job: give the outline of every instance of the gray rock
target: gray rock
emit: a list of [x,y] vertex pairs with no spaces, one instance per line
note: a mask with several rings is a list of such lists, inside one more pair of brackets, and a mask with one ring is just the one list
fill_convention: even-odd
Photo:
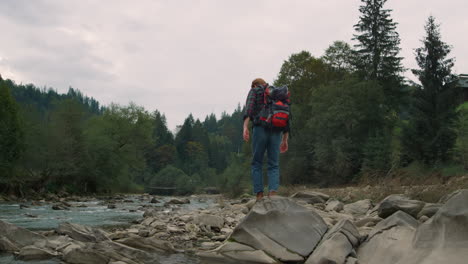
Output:
[[334,199],[329,199],[326,204],[325,211],[334,211],[339,212],[344,209],[344,205],[343,203],[339,201]]
[[355,256],[355,248],[359,245],[360,237],[359,231],[356,228],[349,220],[342,220],[326,233],[322,240],[322,241],[307,260],[304,264],[326,264],[330,263],[339,264],[345,264],[349,255]]
[[362,216],[366,215],[369,210],[373,207],[372,202],[372,201],[368,199],[364,199],[356,202],[344,205],[344,207],[343,211],[348,214],[351,214],[355,216]]
[[65,222],[60,224],[56,231],[59,234],[63,235],[67,235],[72,238],[78,241],[85,242],[95,242],[106,241],[110,240],[107,233],[101,229],[93,228],[77,224],[69,223],[70,222]]
[[443,204],[426,204],[418,214],[417,217],[418,219],[422,217],[422,216],[426,216],[429,218],[430,218],[434,215],[435,215],[442,205]]
[[148,237],[146,238],[134,236],[130,236],[130,237],[117,240],[116,242],[126,245],[130,247],[150,252],[154,252],[154,251],[158,252],[167,253],[175,253],[177,252],[172,245],[168,242],[160,240],[154,237]]
[[[378,217],[366,217],[359,220],[354,223],[357,227],[370,226],[374,226],[381,221],[382,221],[382,218]],[[373,224],[370,224],[371,223]]]
[[468,257],[468,189],[455,192],[450,198],[438,211],[431,219],[420,225],[415,234],[412,244],[408,253],[397,264],[436,264],[440,263],[461,264],[467,263]]
[[182,198],[184,199],[172,199],[164,204],[168,204],[166,205],[174,204],[189,204],[190,202],[191,201],[187,198]]
[[227,242],[216,249],[211,251],[203,252],[199,252],[197,255],[203,259],[203,263],[208,263],[206,264],[215,263],[255,263],[274,264],[279,263],[261,250],[257,250],[249,246],[234,242]]
[[378,223],[370,233],[368,237],[359,248],[357,252],[358,258],[360,263],[373,264],[395,264],[407,253],[411,245],[411,242],[417,227],[419,223],[413,217],[402,211],[398,211],[389,217]]
[[46,237],[37,233],[28,230],[14,225],[4,221],[0,220],[0,251],[5,251],[9,252],[16,251],[20,248],[31,245],[42,240],[46,240]]
[[224,220],[222,217],[214,215],[205,214],[201,214],[196,216],[195,216],[193,220],[194,223],[200,225],[214,228],[218,228],[219,230],[224,227]]
[[291,198],[299,199],[305,201],[310,204],[323,203],[327,202],[329,200],[330,196],[319,192],[311,191],[301,191],[292,195]]
[[41,260],[50,259],[58,256],[58,254],[52,251],[45,249],[39,248],[35,246],[27,246],[25,247],[24,247],[19,251],[18,258],[22,260],[28,261],[33,260]]
[[425,204],[424,202],[416,200],[412,200],[402,195],[394,194],[396,195],[391,195],[385,198],[377,207],[379,217],[385,218],[400,210],[407,213],[416,218],[419,212],[421,211]]
[[262,250],[269,255],[283,262],[303,261],[305,257],[309,255],[319,242],[328,228],[326,224],[318,214],[306,208],[299,205],[291,199],[279,197],[274,197],[270,198],[265,198],[257,202],[250,212],[238,226],[234,230],[230,238],[238,242],[259,250]]

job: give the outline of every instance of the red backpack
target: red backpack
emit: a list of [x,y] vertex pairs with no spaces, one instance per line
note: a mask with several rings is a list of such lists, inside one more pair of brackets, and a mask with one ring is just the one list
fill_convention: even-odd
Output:
[[287,86],[276,87],[272,86],[267,86],[264,90],[263,94],[264,98],[264,104],[260,112],[259,116],[259,120],[261,124],[265,127],[270,128],[279,128],[284,129],[288,124],[290,117],[290,93]]

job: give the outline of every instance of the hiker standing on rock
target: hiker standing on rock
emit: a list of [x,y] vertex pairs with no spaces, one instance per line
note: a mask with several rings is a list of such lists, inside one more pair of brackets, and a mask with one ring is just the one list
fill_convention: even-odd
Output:
[[288,149],[288,140],[290,128],[290,107],[289,92],[287,87],[277,87],[269,86],[262,78],[256,78],[252,83],[246,102],[246,106],[244,115],[243,136],[244,140],[248,143],[250,136],[249,125],[249,121],[253,121],[252,154],[251,173],[254,191],[258,200],[262,198],[264,190],[263,181],[262,168],[264,155],[266,150],[268,160],[267,164],[268,186],[269,192],[268,196],[276,195],[279,185],[279,153],[285,153]]

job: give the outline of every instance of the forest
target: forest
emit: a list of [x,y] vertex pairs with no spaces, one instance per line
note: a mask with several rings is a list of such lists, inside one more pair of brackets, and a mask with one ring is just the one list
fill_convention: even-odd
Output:
[[[443,41],[439,22],[432,16],[421,23],[420,47],[413,47],[418,69],[404,69],[400,55],[400,40],[396,22],[391,18],[392,10],[384,8],[385,0],[362,0],[359,19],[354,27],[353,45],[343,41],[334,41],[322,54],[314,55],[307,51],[291,54],[283,63],[272,85],[287,85],[291,91],[292,111],[292,125],[289,151],[281,156],[281,185],[332,186],[373,182],[394,177],[415,178],[431,173],[442,179],[468,173],[468,102],[464,102],[457,74],[452,71],[455,61],[450,55],[451,46]],[[148,192],[152,187],[175,188],[176,195],[184,195],[202,192],[207,188],[215,188],[228,195],[235,196],[251,192],[250,173],[251,145],[242,139],[243,101],[232,113],[224,112],[220,117],[209,113],[203,121],[189,115],[175,133],[169,130],[164,113],[157,110],[151,112],[135,104],[124,105],[112,104],[103,106],[96,100],[71,87],[67,94],[60,94],[51,88],[41,88],[31,84],[25,85],[0,77],[0,193],[22,196],[40,193],[106,194],[113,193]],[[418,82],[411,81],[403,75],[410,70]]]

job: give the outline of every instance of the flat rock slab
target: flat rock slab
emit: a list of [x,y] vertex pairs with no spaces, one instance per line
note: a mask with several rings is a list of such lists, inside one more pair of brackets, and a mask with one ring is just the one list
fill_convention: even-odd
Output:
[[350,214],[354,216],[362,216],[366,215],[369,210],[373,207],[372,202],[372,201],[368,199],[363,199],[365,200],[360,200],[356,202],[344,205],[343,211],[348,214]]
[[271,256],[282,262],[304,261],[310,254],[320,241],[328,228],[323,219],[316,213],[298,204],[290,198],[276,197],[271,198],[265,198],[259,201],[255,204],[250,212],[245,218],[234,230],[230,238],[235,241],[249,246],[258,250],[262,250]]

